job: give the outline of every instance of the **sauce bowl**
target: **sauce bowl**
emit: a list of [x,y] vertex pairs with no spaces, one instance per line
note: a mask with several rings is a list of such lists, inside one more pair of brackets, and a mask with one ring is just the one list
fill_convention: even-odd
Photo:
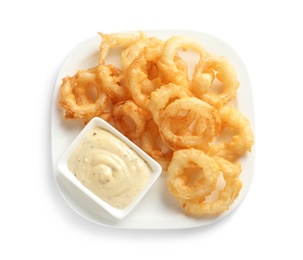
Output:
[[[63,154],[58,161],[57,166],[59,172],[80,190],[100,206],[112,216],[120,220],[124,219],[140,202],[144,197],[162,173],[162,168],[157,162],[131,141],[106,121],[98,117],[95,117],[88,123],[76,137],[67,149]],[[150,177],[147,182],[141,190],[131,202],[127,206],[122,209],[119,209],[109,204],[99,197],[80,181],[70,169],[69,164],[69,160],[73,153],[88,134],[96,128],[100,128],[110,133],[121,141],[129,147],[133,151],[147,164],[151,171]]]

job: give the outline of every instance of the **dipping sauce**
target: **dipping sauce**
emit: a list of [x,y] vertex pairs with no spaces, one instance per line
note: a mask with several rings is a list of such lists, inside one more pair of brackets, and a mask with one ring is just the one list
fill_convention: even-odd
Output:
[[82,183],[86,187],[103,200],[114,207],[120,209],[127,207],[135,198],[149,181],[151,174],[151,169],[141,157],[121,140],[109,132],[101,128],[95,128],[82,140],[71,156],[68,162],[68,166],[70,170]]

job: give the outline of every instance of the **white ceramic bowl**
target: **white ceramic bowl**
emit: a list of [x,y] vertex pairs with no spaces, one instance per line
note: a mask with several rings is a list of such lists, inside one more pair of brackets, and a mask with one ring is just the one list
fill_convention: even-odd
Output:
[[[57,165],[59,172],[63,175],[72,183],[79,189],[83,192],[114,217],[118,219],[122,219],[126,217],[138,204],[149,190],[161,174],[162,170],[161,166],[141,149],[117,130],[108,123],[101,118],[95,117],[87,124],[74,140],[61,157],[58,162]],[[71,155],[83,138],[92,130],[97,127],[99,127],[110,132],[126,144],[136,152],[150,167],[152,172],[151,177],[149,181],[142,190],[136,197],[126,208],[122,209],[118,209],[110,205],[104,201],[83,185],[74,175],[68,168],[68,161]]]

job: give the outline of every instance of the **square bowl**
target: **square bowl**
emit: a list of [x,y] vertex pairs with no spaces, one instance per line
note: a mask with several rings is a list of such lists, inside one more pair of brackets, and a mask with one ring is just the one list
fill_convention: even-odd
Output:
[[[146,194],[162,173],[162,167],[152,158],[136,145],[107,122],[100,118],[95,117],[87,124],[77,136],[60,158],[58,161],[57,166],[60,173],[64,176],[79,189],[95,202],[102,207],[111,215],[117,219],[122,219],[126,217],[140,202]],[[108,132],[112,135],[117,138],[121,141],[143,160],[147,165],[151,172],[150,177],[147,182],[141,190],[129,204],[125,207],[121,209],[110,205],[108,202],[106,202],[94,192],[82,183],[75,175],[75,173],[70,170],[69,164],[69,160],[73,153],[88,134],[96,128],[99,128]]]

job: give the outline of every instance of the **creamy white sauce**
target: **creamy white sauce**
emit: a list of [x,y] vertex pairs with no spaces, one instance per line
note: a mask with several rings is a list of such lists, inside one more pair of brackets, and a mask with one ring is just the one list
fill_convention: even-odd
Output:
[[81,142],[72,155],[68,163],[69,168],[74,174],[86,187],[103,200],[114,207],[120,209],[127,207],[144,187],[150,178],[151,173],[151,169],[142,158],[138,156],[136,152],[119,139],[109,132],[100,128],[96,128],[91,131]]

